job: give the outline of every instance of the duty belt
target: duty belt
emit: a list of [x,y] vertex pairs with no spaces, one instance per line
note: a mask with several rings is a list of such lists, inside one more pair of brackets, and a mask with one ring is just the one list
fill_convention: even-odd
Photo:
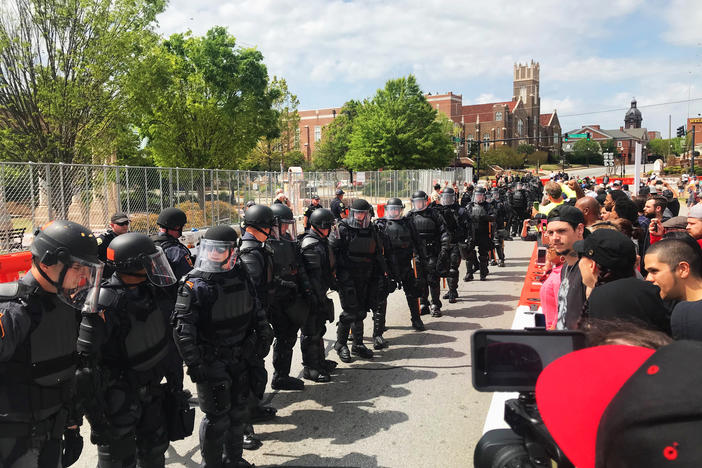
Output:
[[243,352],[242,347],[238,346],[232,347],[205,347],[203,350],[203,358],[205,361],[222,360],[237,360],[242,357]]
[[51,438],[58,438],[63,434],[65,424],[67,420],[67,410],[60,410],[56,415],[38,422],[26,422],[0,421],[0,438],[28,438],[45,440]]

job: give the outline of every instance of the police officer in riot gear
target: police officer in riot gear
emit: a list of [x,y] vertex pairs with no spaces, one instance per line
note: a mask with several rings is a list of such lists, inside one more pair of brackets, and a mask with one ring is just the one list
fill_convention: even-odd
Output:
[[247,404],[251,390],[251,355],[261,360],[266,356],[272,340],[272,331],[266,319],[265,311],[258,300],[254,286],[236,251],[237,233],[229,226],[217,226],[207,230],[201,241],[195,267],[180,283],[178,299],[174,313],[174,334],[178,348],[188,368],[188,374],[196,384],[200,408],[205,413],[199,433],[203,467],[250,466],[242,457],[244,424],[247,419]]
[[495,218],[493,231],[494,246],[494,250],[499,261],[495,263],[500,267],[505,267],[504,241],[508,238],[509,234],[508,215],[508,208],[503,198],[503,194],[502,190],[496,187],[491,190],[492,198],[491,202]]
[[486,189],[483,187],[477,187],[474,192],[474,199],[468,207],[471,225],[471,241],[469,247],[471,261],[467,263],[467,274],[463,281],[471,281],[473,278],[473,273],[476,265],[470,265],[470,263],[476,264],[475,248],[478,248],[477,262],[479,266],[480,274],[480,280],[484,281],[489,273],[488,268],[488,263],[489,253],[492,247],[491,223],[494,219],[494,213],[491,204],[486,201]]
[[[272,209],[266,205],[257,204],[248,208],[244,215],[242,226],[242,235],[238,251],[243,266],[247,271],[256,291],[256,295],[264,311],[269,314],[273,285],[273,270],[272,249],[265,244],[271,234],[274,218]],[[261,406],[259,401],[263,398],[268,376],[263,360],[254,355],[250,357],[249,367],[252,396],[250,403],[250,410],[251,420],[263,420],[275,416],[276,410],[269,406]],[[260,445],[260,441],[254,438],[253,427],[248,423],[245,429],[245,448],[256,448]]]
[[416,258],[421,268],[420,276],[421,280],[421,296],[420,301],[421,307],[420,311],[421,315],[429,314],[429,294],[431,294],[431,314],[435,317],[441,317],[441,308],[439,276],[437,269],[438,257],[447,255],[449,238],[443,220],[436,210],[428,207],[428,198],[426,193],[420,190],[412,194],[412,209],[408,216],[411,220],[420,238],[425,243],[427,254],[427,261],[425,265],[421,265],[421,259]]
[[448,247],[444,256],[439,258],[438,265],[440,272],[446,275],[449,290],[443,298],[448,299],[450,303],[455,303],[458,296],[459,269],[461,261],[461,255],[459,247],[467,245],[468,240],[469,222],[466,210],[457,203],[454,188],[448,187],[441,193],[440,203],[436,207],[437,211],[441,214],[443,220],[448,234]]
[[[382,245],[376,230],[371,224],[370,205],[365,199],[355,199],[351,206],[348,217],[338,224],[338,232],[329,239],[337,262],[336,270],[339,295],[342,309],[337,326],[337,340],[334,347],[343,362],[352,362],[351,353],[366,359],[372,358],[373,352],[363,344],[363,321],[370,309],[376,306],[380,298],[382,285],[387,269],[382,253]],[[347,343],[350,329],[353,334],[353,344],[350,352]]]
[[80,421],[80,416],[74,411],[74,377],[77,365],[76,350],[80,316],[78,310],[95,311],[103,265],[98,261],[96,239],[89,229],[69,221],[54,221],[37,231],[31,247],[32,265],[30,271],[19,281],[0,285],[0,415],[0,466],[5,468],[69,466],[79,458],[83,443],[76,426]]
[[465,186],[463,193],[461,194],[460,205],[465,208],[469,204],[472,199],[474,190],[474,187],[472,183],[467,183],[469,184]]
[[[177,408],[169,408],[169,414],[164,413],[165,395],[160,383],[164,376],[172,332],[166,316],[172,312],[171,298],[162,288],[175,285],[176,279],[162,250],[146,235],[135,232],[119,235],[107,248],[107,259],[115,272],[101,287],[97,313],[83,313],[77,347],[82,367],[77,372],[77,386],[80,397],[85,401],[86,414],[91,424],[91,441],[98,446],[98,468],[117,468],[133,466],[148,467],[164,467],[165,453],[169,444],[168,417],[180,418]],[[172,435],[176,440],[190,435],[195,413],[192,409],[189,429]]]
[[392,283],[380,303],[372,309],[373,319],[373,340],[375,349],[381,349],[389,345],[383,337],[385,325],[387,302],[387,296],[397,287],[403,288],[409,308],[412,327],[418,331],[424,331],[425,327],[421,319],[419,302],[420,294],[417,278],[412,263],[414,253],[421,259],[421,265],[426,265],[427,261],[426,249],[415,229],[414,225],[409,218],[403,217],[404,205],[399,198],[390,198],[385,205],[385,217],[374,221],[383,241],[383,251],[390,273],[386,283]]
[[275,335],[273,347],[273,361],[274,373],[271,383],[272,388],[278,390],[301,390],[305,387],[303,381],[289,375],[292,361],[293,349],[297,339],[297,332],[306,320],[309,309],[309,299],[312,294],[297,240],[295,220],[291,209],[282,204],[275,204],[271,207],[274,217],[273,234],[267,241],[267,245],[272,249],[273,271],[273,291],[270,307],[270,319]]
[[327,382],[331,380],[330,373],[337,367],[335,361],[325,359],[323,336],[326,332],[326,321],[333,322],[334,318],[334,306],[332,300],[327,297],[327,290],[336,289],[335,280],[335,259],[328,242],[329,235],[335,226],[335,218],[330,210],[322,208],[313,212],[310,217],[310,231],[302,238],[301,247],[304,265],[312,292],[310,298],[310,308],[307,319],[301,329],[300,344],[304,369],[303,377],[308,380],[319,382]]
[[521,182],[517,182],[514,187],[514,190],[510,192],[508,201],[511,211],[511,215],[509,223],[511,231],[511,236],[517,236],[521,231],[524,219],[529,218],[529,203],[530,197],[528,192],[523,187]]

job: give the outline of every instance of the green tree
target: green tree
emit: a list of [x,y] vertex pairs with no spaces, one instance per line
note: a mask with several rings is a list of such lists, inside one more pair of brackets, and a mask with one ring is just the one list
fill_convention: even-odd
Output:
[[602,160],[600,144],[591,140],[589,141],[585,139],[578,139],[573,146],[573,158],[570,158],[569,163],[589,164],[598,162]]
[[519,153],[515,149],[508,145],[500,145],[490,149],[481,155],[481,169],[483,164],[490,165],[497,165],[504,169],[511,169],[522,168],[524,164],[524,154]]
[[341,168],[345,168],[345,159],[350,147],[354,123],[362,103],[352,100],[344,104],[341,110],[333,121],[325,127],[322,133],[322,138],[316,147],[312,157],[312,167],[316,170],[331,170]]
[[604,153],[605,152],[617,154],[617,149],[616,144],[614,139],[609,139],[604,141],[600,142],[601,151]]
[[413,75],[388,81],[383,89],[378,90],[373,99],[363,103],[354,121],[350,147],[344,159],[346,166],[355,170],[433,168],[446,166],[455,156],[453,144],[436,119],[437,111],[433,109],[424,96]]
[[519,144],[516,149],[517,152],[521,154],[528,155],[526,156],[533,154],[535,150],[534,146],[530,144]]
[[149,139],[146,149],[158,165],[205,168],[235,168],[251,151],[262,137],[274,139],[280,136],[278,121],[279,114],[272,106],[282,93],[277,87],[269,86],[267,71],[260,52],[251,48],[241,49],[236,47],[236,40],[222,27],[213,27],[202,37],[194,37],[189,33],[172,35],[166,40],[149,50],[145,57],[133,71],[129,87],[141,135]]
[[686,151],[686,144],[689,145],[689,141],[686,142],[686,137],[679,137],[681,138],[663,139],[654,139],[649,141],[647,146],[650,154],[657,156],[664,156],[671,154],[679,155]]
[[141,56],[143,50],[156,40],[153,28],[156,15],[164,10],[166,0],[5,0],[0,8],[0,157],[12,160],[67,163],[110,160],[118,150],[116,144],[133,143],[125,132],[126,96],[121,90],[127,73]]
[[241,169],[254,170],[277,170],[281,162],[284,167],[289,167],[289,162],[298,162],[297,153],[301,154],[295,144],[295,138],[300,119],[298,112],[299,100],[297,96],[291,93],[285,80],[274,76],[269,86],[270,91],[278,95],[272,106],[278,115],[276,125],[270,129],[269,133],[261,139],[240,165]]

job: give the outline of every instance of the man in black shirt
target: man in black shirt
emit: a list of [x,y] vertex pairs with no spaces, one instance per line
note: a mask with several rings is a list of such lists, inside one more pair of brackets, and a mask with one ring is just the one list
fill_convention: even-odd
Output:
[[[98,246],[98,257],[103,263],[107,263],[107,248],[112,240],[119,235],[127,233],[129,230],[129,218],[125,213],[119,212],[112,215],[109,226],[106,232],[96,237],[96,239]],[[109,278],[114,271],[112,268],[106,265],[106,267],[103,273],[103,278]]]
[[660,288],[661,298],[666,301],[681,301],[674,307],[671,317],[671,328],[673,338],[702,340],[702,250],[692,238],[686,239],[671,239],[662,240],[650,246],[644,258],[647,274],[646,280],[651,281]]
[[322,208],[320,202],[320,198],[317,194],[311,196],[311,202],[308,206],[304,214],[303,221],[305,232],[308,232],[310,228],[310,218],[312,213],[317,209]]
[[584,217],[581,211],[574,207],[567,205],[561,205],[552,209],[548,216],[547,234],[550,245],[554,246],[558,255],[564,256],[566,260],[561,272],[561,283],[558,294],[558,310],[557,329],[576,329],[585,301],[585,289],[578,266],[579,256],[573,249],[573,244],[577,241],[583,239],[584,225]]
[[330,210],[337,220],[337,222],[346,217],[345,210],[346,212],[346,207],[343,201],[344,194],[345,192],[341,189],[336,189],[336,197],[331,201],[330,206]]

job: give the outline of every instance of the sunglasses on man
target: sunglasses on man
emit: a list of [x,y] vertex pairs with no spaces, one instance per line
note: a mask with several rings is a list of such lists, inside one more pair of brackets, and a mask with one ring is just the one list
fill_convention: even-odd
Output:
[[114,223],[115,225],[122,226],[126,226],[130,224],[130,221],[126,221],[124,222]]

